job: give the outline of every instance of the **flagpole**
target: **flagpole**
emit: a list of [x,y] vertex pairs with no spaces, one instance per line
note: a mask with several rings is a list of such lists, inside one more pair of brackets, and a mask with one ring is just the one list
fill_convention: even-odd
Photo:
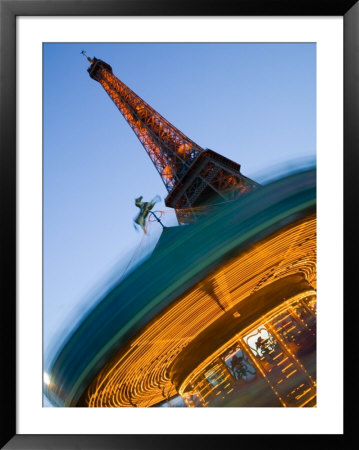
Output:
[[161,221],[156,215],[153,211],[149,211],[149,213],[153,215],[157,221],[157,223],[158,221],[164,230],[165,227],[162,223]]

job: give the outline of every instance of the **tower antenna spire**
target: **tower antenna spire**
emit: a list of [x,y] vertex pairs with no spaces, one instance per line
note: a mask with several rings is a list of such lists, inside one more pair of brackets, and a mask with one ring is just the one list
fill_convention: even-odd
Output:
[[91,64],[93,63],[93,59],[90,58],[87,54],[85,50],[83,50],[80,52],[85,58],[86,56],[86,58]]

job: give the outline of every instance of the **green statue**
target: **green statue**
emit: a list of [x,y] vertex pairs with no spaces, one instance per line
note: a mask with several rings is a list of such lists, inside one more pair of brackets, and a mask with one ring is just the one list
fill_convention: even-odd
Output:
[[142,202],[143,196],[139,197],[135,199],[135,204],[140,210],[139,214],[138,215],[133,221],[137,224],[146,232],[145,227],[146,219],[149,214],[151,210],[158,201],[160,201],[160,197],[158,196],[157,196],[149,202]]

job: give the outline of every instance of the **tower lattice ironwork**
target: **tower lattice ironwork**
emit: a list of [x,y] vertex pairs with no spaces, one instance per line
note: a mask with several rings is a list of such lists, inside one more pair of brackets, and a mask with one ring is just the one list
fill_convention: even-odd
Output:
[[112,67],[100,59],[87,57],[90,64],[88,70],[90,77],[99,82],[120,111],[142,144],[161,177],[168,192],[165,202],[168,207],[175,208],[180,221],[186,221],[187,213],[181,215],[180,210],[201,206],[213,201],[225,201],[236,198],[256,188],[259,184],[240,174],[240,165],[221,155],[209,149],[204,149],[194,142],[169,122],[113,74]]

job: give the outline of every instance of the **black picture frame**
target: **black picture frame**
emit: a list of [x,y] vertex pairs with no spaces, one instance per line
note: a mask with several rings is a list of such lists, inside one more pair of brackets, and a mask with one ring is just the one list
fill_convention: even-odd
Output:
[[[344,207],[344,232],[347,237],[344,243],[345,262],[355,261],[354,255],[358,225],[355,216],[354,178],[357,174],[359,155],[359,4],[358,0],[338,0],[331,2],[324,0],[238,0],[234,3],[224,0],[220,2],[176,0],[89,0],[85,1],[67,0],[0,0],[0,71],[1,92],[0,103],[1,194],[3,219],[2,246],[3,265],[2,276],[5,289],[1,303],[2,332],[2,401],[1,446],[7,449],[70,449],[74,448],[89,449],[163,449],[202,448],[223,448],[227,446],[268,444],[268,440],[275,440],[277,448],[288,444],[287,439],[278,439],[278,435],[150,435],[16,435],[16,196],[16,16],[158,16],[250,16],[343,16],[344,20]],[[346,304],[345,315],[347,332],[355,328],[354,296],[353,301]],[[353,292],[354,269],[343,274],[346,293]],[[342,439],[350,433],[354,420],[348,417],[345,423],[345,435],[330,435],[331,440],[335,445],[335,440]],[[320,436],[297,435],[294,440],[303,446],[308,442],[315,443]],[[344,357],[351,350],[344,347]]]

